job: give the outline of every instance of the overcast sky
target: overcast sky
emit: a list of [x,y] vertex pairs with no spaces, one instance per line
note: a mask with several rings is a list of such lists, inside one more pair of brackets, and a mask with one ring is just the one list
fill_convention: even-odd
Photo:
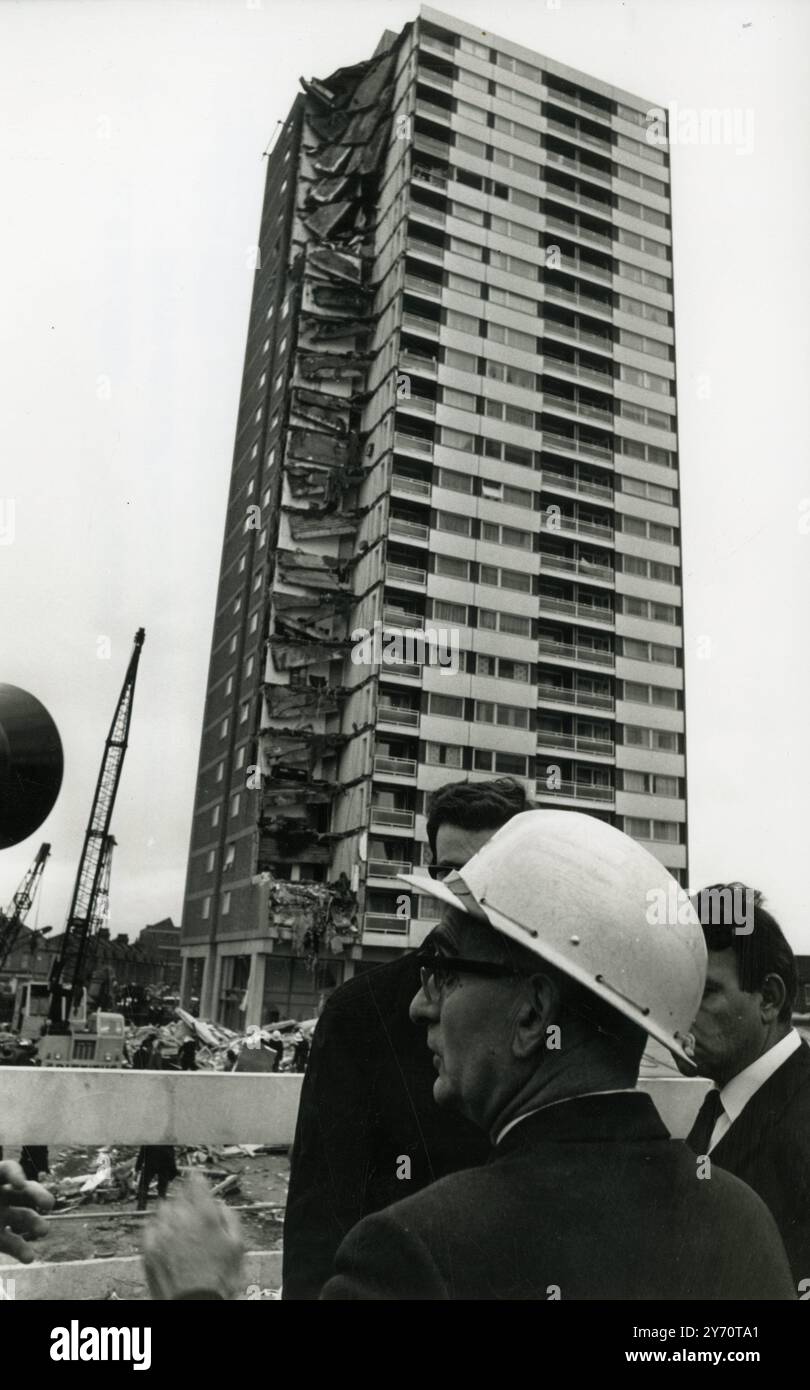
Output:
[[[384,27],[399,30],[418,10],[403,0],[25,0],[0,3],[0,137],[3,215],[0,224],[0,497],[16,501],[16,537],[0,549],[0,680],[27,687],[52,710],[66,747],[66,778],[55,810],[35,837],[0,854],[0,904],[9,900],[42,839],[53,841],[38,920],[63,926],[103,745],[138,625],[146,627],[130,745],[114,819],[112,930],[136,932],[148,921],[180,915],[221,539],[252,281],[249,247],[256,241],[268,142],[298,91],[298,81],[369,57]],[[805,869],[809,856],[810,480],[808,441],[808,220],[810,7],[804,1],[560,0],[559,9],[534,0],[447,5],[467,21],[653,100],[685,109],[724,108],[753,123],[753,147],[678,145],[673,151],[675,278],[683,509],[691,884],[738,876],[764,889],[795,946],[810,952]]]

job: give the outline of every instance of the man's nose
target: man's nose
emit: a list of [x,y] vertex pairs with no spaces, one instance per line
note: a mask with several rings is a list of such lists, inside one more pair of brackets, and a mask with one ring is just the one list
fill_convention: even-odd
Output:
[[436,1007],[426,996],[424,989],[420,986],[409,1007],[409,1016],[412,1023],[426,1025],[433,1021],[438,1013]]

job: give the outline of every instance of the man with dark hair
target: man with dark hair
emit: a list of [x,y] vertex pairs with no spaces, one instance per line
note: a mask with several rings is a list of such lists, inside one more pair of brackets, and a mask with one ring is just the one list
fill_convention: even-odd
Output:
[[[302,1093],[294,1145],[284,1231],[283,1298],[315,1300],[332,1272],[334,1256],[344,1236],[362,1218],[456,1170],[483,1162],[489,1151],[488,1140],[462,1117],[442,1113],[433,1102],[434,1070],[422,1038],[409,1020],[408,1008],[419,986],[419,960],[414,951],[349,980],[331,995],[315,1031]],[[432,861],[428,872],[438,881],[468,860],[503,823],[530,806],[521,784],[508,778],[445,785],[431,796],[427,810],[427,832]]]
[[696,906],[708,948],[708,967],[704,995],[693,1028],[697,1069],[717,1085],[706,1097],[687,1141],[698,1155],[710,1154],[712,1164],[740,1177],[763,1198],[778,1224],[797,1283],[810,1277],[810,1049],[790,1023],[797,990],[797,972],[794,954],[773,916],[767,911],[761,894],[740,884],[713,885],[697,895]]
[[[774,1220],[758,1197],[731,1175],[718,1172],[704,1182],[686,1143],[671,1139],[649,1096],[634,1089],[647,1034],[684,1059],[684,1037],[702,996],[706,953],[699,922],[685,895],[658,860],[615,828],[577,813],[530,811],[506,823],[463,868],[432,887],[449,908],[422,954],[421,985],[410,1007],[434,1062],[434,1099],[439,1107],[456,1107],[492,1139],[494,1150],[487,1164],[453,1174],[359,1223],[344,1239],[322,1296],[326,1300],[648,1300],[653,1299],[790,1300],[796,1296]],[[675,924],[650,920],[650,892],[678,901]]]

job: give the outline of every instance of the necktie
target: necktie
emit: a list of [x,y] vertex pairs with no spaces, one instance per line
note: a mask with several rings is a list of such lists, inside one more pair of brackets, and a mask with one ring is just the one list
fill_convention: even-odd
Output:
[[707,1153],[716,1122],[724,1112],[719,1089],[713,1088],[705,1096],[691,1131],[686,1141],[696,1154],[703,1155]]

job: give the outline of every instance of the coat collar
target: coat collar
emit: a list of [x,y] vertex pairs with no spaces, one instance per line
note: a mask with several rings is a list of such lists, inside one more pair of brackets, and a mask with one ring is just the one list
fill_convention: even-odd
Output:
[[757,1090],[712,1150],[712,1155],[722,1166],[723,1158],[733,1152],[758,1148],[763,1136],[778,1122],[786,1108],[791,1105],[800,1090],[810,1089],[810,1048],[804,1040]]
[[622,1142],[668,1140],[670,1136],[649,1095],[639,1091],[621,1091],[585,1095],[554,1103],[528,1114],[505,1133],[490,1157],[490,1162],[516,1150],[548,1142]]

